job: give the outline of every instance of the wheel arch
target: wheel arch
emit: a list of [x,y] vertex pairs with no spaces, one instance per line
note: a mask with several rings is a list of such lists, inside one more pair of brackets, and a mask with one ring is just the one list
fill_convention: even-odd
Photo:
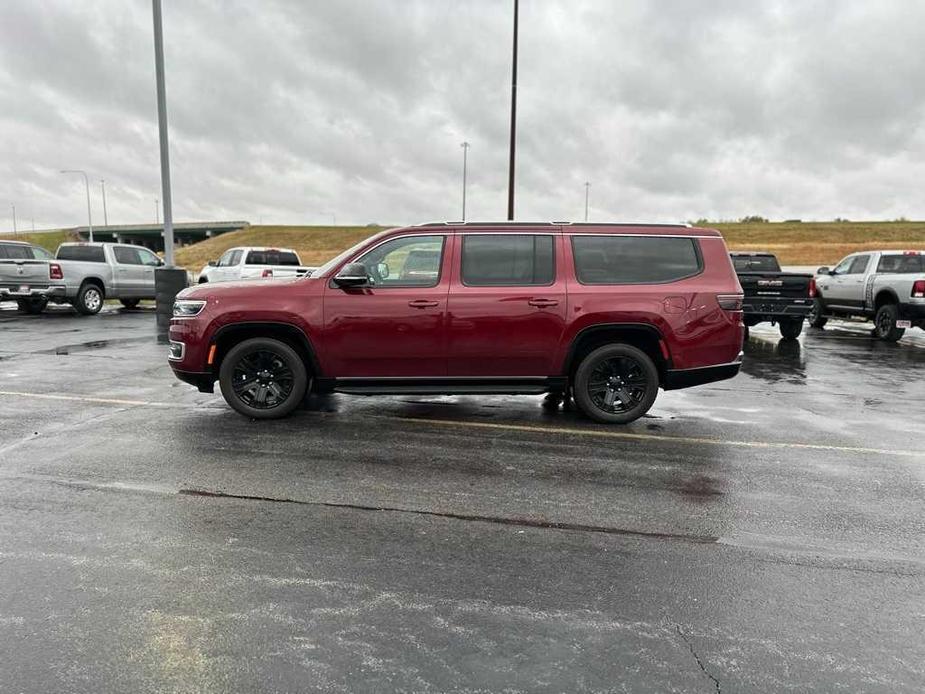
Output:
[[894,290],[887,288],[878,291],[874,299],[874,312],[878,311],[883,305],[892,303],[895,304],[900,304],[899,299]]
[[214,332],[209,344],[216,347],[215,357],[211,367],[213,375],[217,376],[220,370],[222,361],[230,349],[244,340],[260,337],[278,339],[293,348],[302,358],[311,375],[317,377],[322,375],[314,348],[309,338],[299,326],[281,321],[250,321],[224,325]]
[[662,333],[653,325],[641,323],[609,323],[586,327],[577,333],[572,340],[567,353],[562,372],[571,381],[578,366],[585,356],[602,345],[621,342],[638,348],[650,357],[658,370],[660,383],[664,382],[666,372],[671,366],[670,358],[666,357],[663,351],[664,339]]

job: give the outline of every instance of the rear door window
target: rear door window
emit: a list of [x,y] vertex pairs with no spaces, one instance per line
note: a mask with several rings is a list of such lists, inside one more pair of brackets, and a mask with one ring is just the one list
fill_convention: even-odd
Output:
[[133,248],[121,246],[117,246],[112,249],[117,263],[127,265],[140,265],[141,263],[137,250]]
[[544,286],[552,284],[555,278],[554,236],[550,235],[505,233],[501,234],[472,234],[463,236],[461,273],[462,283],[468,286]]
[[925,273],[925,256],[909,254],[892,254],[888,255],[883,255],[880,260],[877,269],[877,273],[894,274],[902,274]]
[[76,245],[74,246],[60,246],[57,253],[57,258],[63,260],[71,260],[89,262],[106,262],[103,246],[92,246]]
[[695,239],[682,237],[577,235],[572,237],[572,244],[576,275],[580,284],[642,284],[671,282],[696,275],[703,269],[698,245]]

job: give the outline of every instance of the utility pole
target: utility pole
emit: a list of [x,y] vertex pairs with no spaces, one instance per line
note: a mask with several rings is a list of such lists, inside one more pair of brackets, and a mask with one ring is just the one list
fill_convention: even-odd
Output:
[[589,191],[591,184],[586,181],[584,185],[585,189],[585,206],[584,221],[587,222],[589,213]]
[[11,203],[12,212],[13,228],[14,236],[17,236],[18,234],[16,218],[15,204]]
[[518,33],[518,0],[514,0],[513,48],[511,106],[509,165],[508,206],[507,219],[511,222],[514,218],[514,197],[515,163],[516,119],[517,84]]
[[104,218],[104,226],[108,226],[108,219],[106,202],[105,183],[105,179],[100,179],[102,197]]
[[161,0],[152,0],[153,13],[156,78],[161,173],[162,193],[164,212],[164,229],[165,259],[167,267],[172,267],[174,263],[174,239],[172,217],[172,203],[171,196],[166,98]]
[[159,199],[155,198],[155,209],[156,221],[156,225],[160,223],[159,215],[160,203]]
[[466,198],[467,176],[467,152],[471,145],[466,140],[460,144],[463,149],[464,154],[463,159],[462,194],[462,221],[466,221]]
[[85,185],[87,204],[88,220],[89,240],[92,244],[94,240],[92,222],[92,217],[90,201],[89,182],[86,172],[82,170],[62,170],[61,173],[76,173],[82,175],[85,181]]

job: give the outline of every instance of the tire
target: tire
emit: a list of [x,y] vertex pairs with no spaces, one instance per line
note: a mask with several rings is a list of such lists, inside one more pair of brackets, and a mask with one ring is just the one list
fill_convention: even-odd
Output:
[[[219,379],[222,394],[228,404],[241,415],[256,419],[271,419],[282,418],[289,414],[302,402],[308,388],[308,376],[305,364],[299,354],[286,343],[270,338],[253,338],[244,341],[233,347],[222,360]],[[242,385],[241,380],[251,381],[247,388]]]
[[37,315],[42,313],[46,307],[48,302],[46,298],[40,297],[39,298],[21,299],[17,299],[18,310],[23,313],[31,315]]
[[798,338],[802,331],[803,325],[803,318],[782,319],[779,323],[780,332],[783,338],[787,340],[794,340]]
[[888,303],[879,308],[875,316],[874,323],[875,321],[874,333],[875,337],[886,342],[895,342],[902,338],[906,329],[896,327],[896,322],[899,316],[897,304]]
[[125,308],[130,309],[135,309],[139,305],[140,299],[121,299],[120,302]]
[[[659,375],[654,363],[644,352],[628,344],[616,343],[599,347],[586,356],[579,365],[574,378],[573,397],[582,412],[591,419],[602,423],[621,424],[632,422],[646,413],[655,401],[659,385]],[[612,387],[623,383],[623,388]]]
[[813,305],[807,317],[810,326],[814,328],[820,329],[824,327],[828,321],[828,317],[824,315],[824,306],[820,298],[817,296],[814,300]]
[[74,305],[78,312],[84,315],[93,315],[99,313],[102,308],[105,297],[104,291],[98,285],[91,282],[86,282],[81,287],[75,300]]
[[208,279],[205,277],[200,277],[198,280],[198,284],[204,284],[208,282]]
[[750,334],[750,329],[748,325],[747,324],[744,328],[743,335],[743,345],[748,342]]

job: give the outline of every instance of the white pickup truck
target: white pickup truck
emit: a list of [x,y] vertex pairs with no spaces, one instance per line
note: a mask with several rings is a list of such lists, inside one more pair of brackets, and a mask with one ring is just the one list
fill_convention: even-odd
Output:
[[808,317],[811,327],[822,328],[830,317],[852,317],[874,321],[873,335],[883,340],[894,342],[902,337],[906,329],[914,327],[925,328],[925,250],[912,251],[864,251],[849,255],[833,268],[819,267],[815,280],[817,293],[814,305]]
[[296,252],[292,249],[260,247],[236,247],[227,250],[217,261],[210,261],[201,271],[198,279],[199,283],[271,278],[289,278],[306,276],[317,268],[303,266]]

